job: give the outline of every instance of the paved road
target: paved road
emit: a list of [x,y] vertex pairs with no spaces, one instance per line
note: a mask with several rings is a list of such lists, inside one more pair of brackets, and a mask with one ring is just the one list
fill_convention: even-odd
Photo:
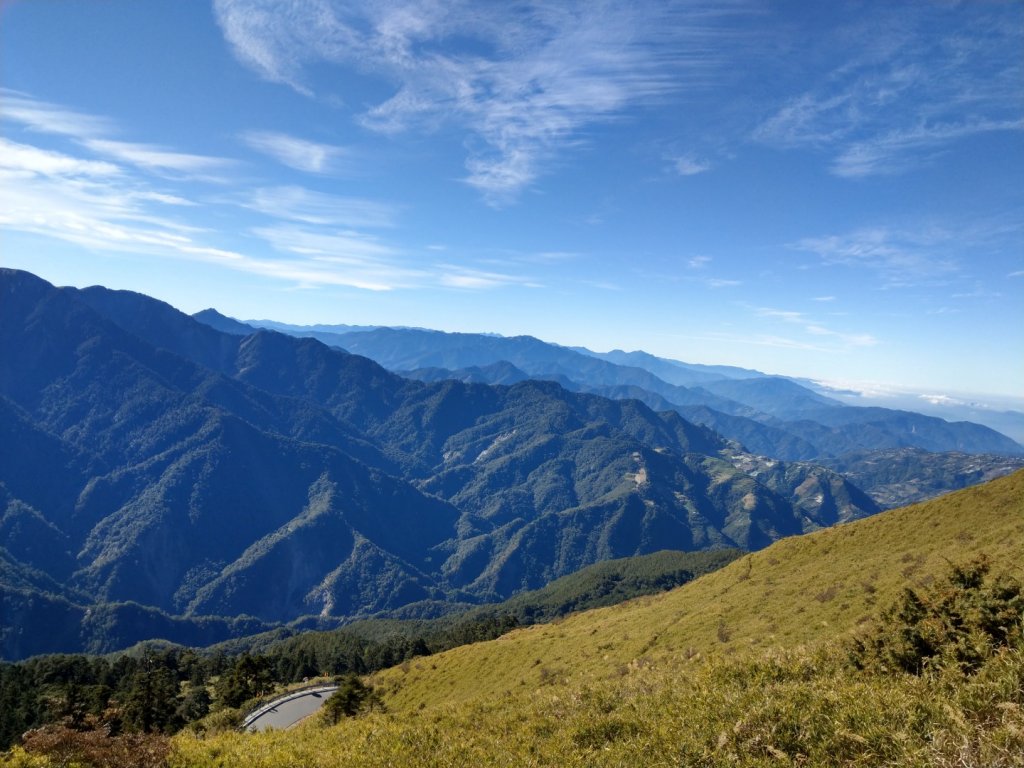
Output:
[[337,685],[324,685],[313,688],[286,694],[274,700],[247,716],[243,724],[243,729],[250,732],[266,730],[270,728],[281,730],[291,726],[320,709],[333,692],[337,689]]

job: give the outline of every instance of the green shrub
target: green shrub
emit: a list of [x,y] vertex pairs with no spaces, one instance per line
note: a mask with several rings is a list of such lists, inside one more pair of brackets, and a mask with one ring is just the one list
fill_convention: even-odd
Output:
[[365,685],[356,675],[347,675],[340,679],[338,688],[324,704],[322,718],[329,724],[337,724],[342,718],[353,717],[363,712],[375,709],[383,709],[383,703],[372,687]]
[[1020,647],[1024,639],[1024,589],[1019,581],[1005,575],[995,578],[989,577],[990,565],[983,555],[964,565],[954,565],[944,580],[920,590],[905,588],[899,600],[882,614],[880,620],[851,641],[849,656],[854,668],[881,671],[899,671],[920,675],[927,670],[949,665],[964,674],[972,674],[1002,649]]
[[243,717],[241,709],[225,708],[210,713],[203,718],[188,725],[186,729],[197,734],[211,734],[235,731],[242,726]]

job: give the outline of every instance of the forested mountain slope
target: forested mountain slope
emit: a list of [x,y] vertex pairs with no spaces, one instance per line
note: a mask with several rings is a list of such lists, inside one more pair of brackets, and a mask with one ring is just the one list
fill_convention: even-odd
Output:
[[713,432],[670,412],[657,413],[641,403],[567,391],[554,382],[524,381],[512,386],[412,381],[389,372],[369,359],[275,332],[223,333],[147,296],[98,288],[60,290],[25,272],[0,270],[0,422],[12,439],[0,475],[5,494],[4,524],[17,534],[5,539],[4,604],[14,626],[6,627],[5,655],[32,653],[40,615],[56,623],[45,651],[78,635],[102,650],[148,636],[134,610],[108,610],[110,646],[81,628],[93,605],[118,606],[129,600],[182,629],[173,639],[186,640],[198,622],[232,635],[232,624],[201,617],[252,617],[246,630],[314,615],[327,624],[422,602],[495,600],[544,583],[596,561],[671,548],[687,550],[721,546],[762,547],[779,538],[878,511],[873,501],[834,472],[797,462],[765,483],[741,468],[744,453]]

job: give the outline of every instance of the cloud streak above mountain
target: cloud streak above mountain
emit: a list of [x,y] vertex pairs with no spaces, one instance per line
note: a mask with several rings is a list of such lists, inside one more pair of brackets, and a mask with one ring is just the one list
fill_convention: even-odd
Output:
[[953,9],[923,3],[916,6],[892,6],[870,21],[851,22],[842,35],[845,43],[856,42],[856,54],[814,77],[815,85],[790,98],[753,130],[753,140],[785,149],[808,148],[832,154],[831,173],[848,178],[898,174],[928,164],[951,143],[994,132],[1024,131],[1019,107],[1024,65],[1019,54],[1019,32],[1006,23],[1005,15],[980,9],[978,14],[950,29],[941,26],[941,18]]
[[[461,2],[442,3],[426,0],[380,3],[297,2],[293,0],[215,0],[218,23],[237,58],[265,78],[314,96],[304,70],[318,63],[349,65],[389,85],[387,93],[358,117],[363,125],[382,134],[429,129],[443,122],[462,125],[469,149],[464,180],[494,203],[507,203],[542,175],[551,157],[581,141],[587,126],[621,117],[629,109],[656,101],[673,92],[706,88],[717,80],[733,35],[726,34],[720,23],[744,7],[741,3],[638,4],[621,2],[530,3],[482,6]],[[708,165],[692,160],[676,168],[684,175],[705,171]]]
[[[61,135],[71,140],[67,151],[62,152],[0,138],[0,227],[54,238],[98,251],[207,262],[238,271],[304,287],[344,286],[373,292],[431,287],[462,290],[485,290],[508,285],[538,285],[531,278],[451,264],[450,253],[444,261],[426,260],[365,230],[392,229],[398,221],[398,208],[378,201],[320,193],[300,186],[258,186],[242,195],[226,195],[218,190],[223,180],[217,175],[241,165],[238,161],[178,151],[170,148],[101,138],[118,130],[112,121],[17,95],[14,112],[3,116],[37,131]],[[221,233],[180,219],[179,211],[197,206],[196,201],[172,191],[174,184],[186,181],[204,183],[214,191],[200,193],[204,208],[230,217],[232,210],[244,209],[260,215],[262,224],[250,228],[251,234],[269,248],[272,255],[256,256],[219,244]]]
[[878,275],[884,288],[898,288],[919,285],[925,282],[947,281],[961,269],[952,252],[958,240],[950,229],[935,226],[915,229],[899,229],[886,226],[875,226],[841,234],[804,238],[794,244],[794,248],[817,255],[823,264],[829,266],[843,266],[870,270]]
[[822,322],[809,316],[805,312],[790,310],[783,310],[767,307],[759,307],[754,310],[757,316],[790,324],[800,326],[807,335],[819,338],[819,343],[802,342],[793,343],[805,343],[815,347],[824,339],[830,339],[840,343],[844,348],[869,347],[877,345],[880,340],[868,333],[854,333],[837,331],[828,327]]

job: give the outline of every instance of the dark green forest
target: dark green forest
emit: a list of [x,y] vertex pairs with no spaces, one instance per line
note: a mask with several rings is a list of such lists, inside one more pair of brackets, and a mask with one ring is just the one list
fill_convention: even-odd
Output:
[[465,644],[495,638],[518,626],[550,621],[579,610],[614,604],[638,596],[667,590],[727,564],[743,554],[736,549],[695,553],[665,552],[599,563],[499,604],[481,606],[433,620],[369,620],[327,632],[301,632],[283,639],[277,631],[200,650],[148,643],[117,655],[46,655],[15,663],[0,664],[0,750],[10,747],[28,730],[53,722],[83,730],[101,728],[110,733],[173,733],[213,712],[222,712],[221,723],[239,724],[243,712],[283,686],[310,678],[361,675]]

